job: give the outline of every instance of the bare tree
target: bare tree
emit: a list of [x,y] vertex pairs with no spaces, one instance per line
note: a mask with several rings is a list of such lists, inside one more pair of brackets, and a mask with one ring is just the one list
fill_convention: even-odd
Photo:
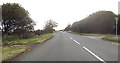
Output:
[[66,28],[63,30],[67,31],[71,29],[71,24],[68,24]]
[[55,30],[52,28],[57,27],[58,24],[54,21],[53,20],[49,20],[45,23],[44,32],[47,33],[51,33]]

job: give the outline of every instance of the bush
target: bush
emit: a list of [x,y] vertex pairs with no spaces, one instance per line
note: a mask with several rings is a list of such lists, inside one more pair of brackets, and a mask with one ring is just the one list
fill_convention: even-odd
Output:
[[[12,45],[17,44],[17,45],[20,44],[19,40],[23,39],[27,39],[35,36],[35,34],[33,33],[28,33],[30,34],[22,35],[12,35],[4,34],[2,38],[2,41],[3,45],[10,45],[12,42]],[[17,42],[16,43],[16,41],[17,41]]]
[[52,34],[50,33],[48,34],[44,34],[40,36],[35,36],[27,39],[23,39],[19,40],[19,39],[12,41],[5,40],[2,44],[4,45],[2,46],[7,46],[5,45],[9,46],[14,45],[22,45],[31,44],[35,44],[40,43],[52,36]]
[[31,32],[29,33],[27,33],[21,36],[21,38],[26,39],[30,38],[35,36],[35,34]]
[[12,41],[16,40],[21,39],[21,37],[17,35],[10,35],[4,34],[6,35],[3,35],[2,39],[3,43],[5,41]]

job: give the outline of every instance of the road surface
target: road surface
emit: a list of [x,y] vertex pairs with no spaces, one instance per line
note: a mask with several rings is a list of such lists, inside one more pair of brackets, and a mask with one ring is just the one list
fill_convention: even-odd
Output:
[[17,61],[99,61],[103,62],[108,61],[118,61],[118,45],[113,44],[110,42],[94,38],[85,36],[82,36],[70,33],[64,32],[58,32],[53,38],[40,45],[39,45],[32,50],[21,56],[14,60]]

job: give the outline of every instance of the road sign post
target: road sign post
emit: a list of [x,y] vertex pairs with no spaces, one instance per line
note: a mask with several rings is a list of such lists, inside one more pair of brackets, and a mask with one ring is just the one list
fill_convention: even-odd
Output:
[[116,38],[117,36],[117,29],[118,21],[119,17],[115,17],[116,25]]

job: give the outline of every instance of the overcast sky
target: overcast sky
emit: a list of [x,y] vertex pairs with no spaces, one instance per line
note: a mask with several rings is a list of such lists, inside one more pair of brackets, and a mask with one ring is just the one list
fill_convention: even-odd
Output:
[[58,29],[64,29],[67,25],[68,24],[70,23],[71,24],[76,21],[79,21],[83,19],[94,12],[100,11],[102,10],[111,11],[115,13],[116,15],[118,12],[118,4],[119,0],[0,0],[0,5],[2,5],[4,3],[18,3],[27,10],[29,11],[27,12],[29,12],[32,19],[37,23],[35,27],[36,31],[38,29],[43,29],[43,27],[45,23],[45,21],[49,20],[50,19],[51,19],[57,22],[58,23],[58,27],[54,29],[60,30]]

